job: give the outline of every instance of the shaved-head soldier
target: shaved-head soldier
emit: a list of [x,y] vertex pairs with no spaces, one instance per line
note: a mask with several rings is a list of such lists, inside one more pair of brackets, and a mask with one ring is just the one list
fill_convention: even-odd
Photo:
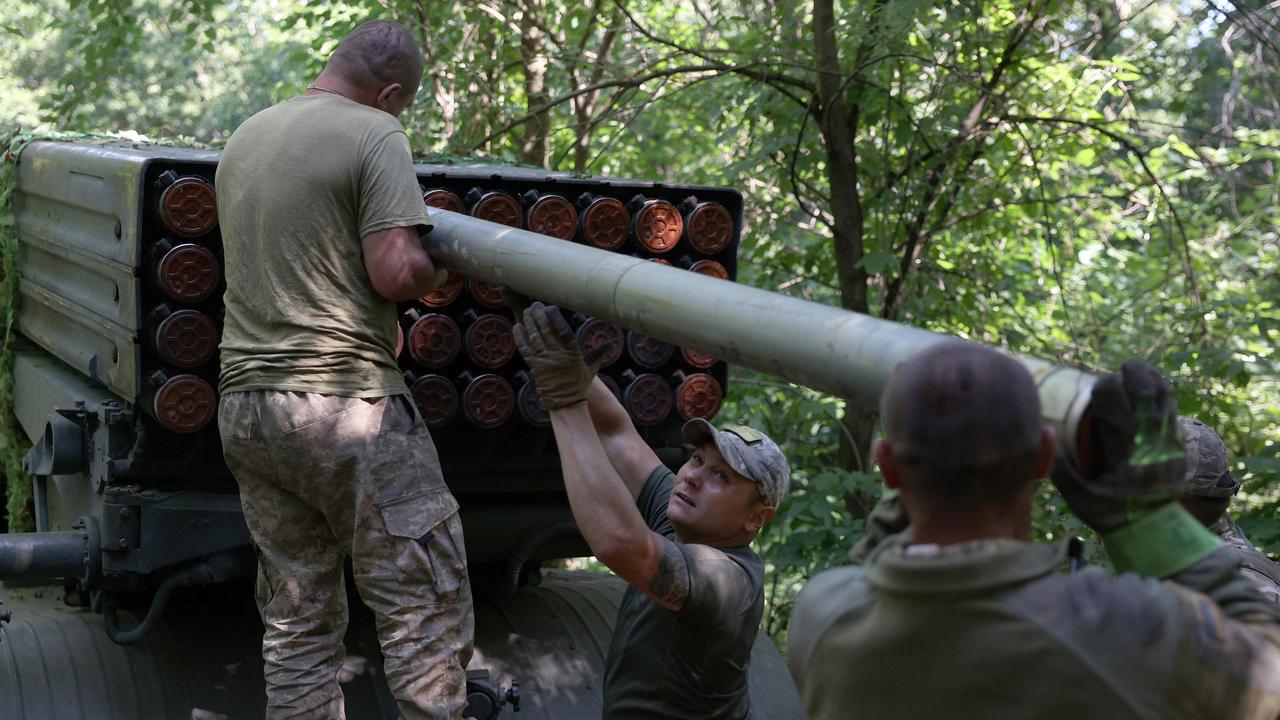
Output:
[[[799,596],[789,630],[789,659],[810,720],[869,718],[1274,718],[1280,710],[1280,613],[1240,574],[1234,554],[1177,504],[1185,461],[1168,381],[1138,360],[1095,384],[1091,407],[1099,469],[1087,475],[1064,453],[1055,454],[1053,432],[1043,425],[1035,385],[1021,364],[986,347],[951,341],[931,348],[898,368],[881,397],[884,437],[875,447],[876,460],[911,521],[910,529],[882,540],[864,563],[815,575]],[[1120,576],[1110,577],[1099,567],[1062,574],[1067,545],[1028,543],[1036,481],[1052,466],[1054,482],[1074,512],[1101,535]]]
[[227,277],[225,329],[222,337],[219,424],[226,462],[238,482],[244,515],[258,553],[257,600],[265,627],[263,644],[268,718],[342,718],[345,712],[339,682],[347,617],[344,557],[350,557],[358,592],[375,614],[388,683],[403,717],[458,720],[465,705],[465,668],[472,651],[473,619],[458,505],[443,482],[436,448],[410,397],[394,356],[397,302],[429,294],[438,275],[420,237],[431,226],[415,176],[408,140],[397,118],[414,99],[423,71],[421,52],[409,31],[392,21],[372,21],[358,27],[344,38],[308,91],[251,117],[230,137],[215,176]]

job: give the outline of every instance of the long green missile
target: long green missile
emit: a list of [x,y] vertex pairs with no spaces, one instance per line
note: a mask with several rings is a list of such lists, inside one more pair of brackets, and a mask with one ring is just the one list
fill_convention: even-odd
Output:
[[[859,403],[874,405],[896,366],[926,348],[955,338],[877,318],[481,220],[453,212],[432,209],[434,227],[426,241],[445,266],[486,282],[503,284],[523,294],[610,321],[617,325]],[[1065,447],[1077,449],[1078,432],[1096,376],[1037,359],[1017,357],[1037,381],[1044,419],[1053,425]]]

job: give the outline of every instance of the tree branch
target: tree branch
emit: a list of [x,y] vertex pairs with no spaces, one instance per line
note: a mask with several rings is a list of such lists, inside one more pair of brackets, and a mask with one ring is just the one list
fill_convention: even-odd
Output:
[[[1197,309],[1198,318],[1196,325],[1200,336],[1205,332],[1203,307],[1193,266],[1189,241],[1182,219],[1161,181],[1149,167],[1144,152],[1128,138],[1096,122],[1063,117],[1024,115],[1008,115],[1003,120],[1015,122],[1068,125],[1091,129],[1111,139],[1133,156],[1138,163],[1144,175],[1148,178],[1168,207],[1181,241],[1183,271],[1188,283],[1189,294]],[[1178,249],[1171,238],[1170,247],[1176,254]]]

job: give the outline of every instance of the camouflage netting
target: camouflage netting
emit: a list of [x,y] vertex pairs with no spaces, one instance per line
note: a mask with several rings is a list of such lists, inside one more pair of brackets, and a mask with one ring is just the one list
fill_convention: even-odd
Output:
[[13,415],[13,371],[12,342],[17,303],[17,242],[15,222],[12,210],[12,195],[16,181],[18,157],[27,144],[37,139],[34,135],[20,132],[10,132],[0,136],[0,307],[2,327],[0,334],[0,471],[6,502],[6,515],[10,532],[32,529],[33,524],[30,509],[32,481],[22,470],[22,458],[30,445]]

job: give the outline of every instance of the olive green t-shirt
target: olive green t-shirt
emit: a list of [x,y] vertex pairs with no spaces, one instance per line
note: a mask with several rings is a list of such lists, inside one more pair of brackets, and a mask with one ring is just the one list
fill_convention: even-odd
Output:
[[222,154],[216,173],[218,210],[225,255],[225,321],[221,345],[220,393],[255,390],[284,390],[354,397],[375,397],[408,392],[394,357],[396,307],[376,293],[363,263],[361,239],[370,233],[395,227],[430,227],[428,215],[414,173],[408,140],[399,122],[391,115],[332,94],[296,97],[255,114],[234,131]]
[[[763,560],[748,547],[716,548],[705,545],[676,543],[685,558],[689,572],[689,594],[679,612],[664,608],[633,587],[628,587],[621,603],[605,666],[603,716],[607,720],[742,720],[749,717],[748,666],[763,611]],[[660,466],[651,473],[636,502],[650,529],[674,541],[674,531],[666,513],[675,477],[669,469]]]

